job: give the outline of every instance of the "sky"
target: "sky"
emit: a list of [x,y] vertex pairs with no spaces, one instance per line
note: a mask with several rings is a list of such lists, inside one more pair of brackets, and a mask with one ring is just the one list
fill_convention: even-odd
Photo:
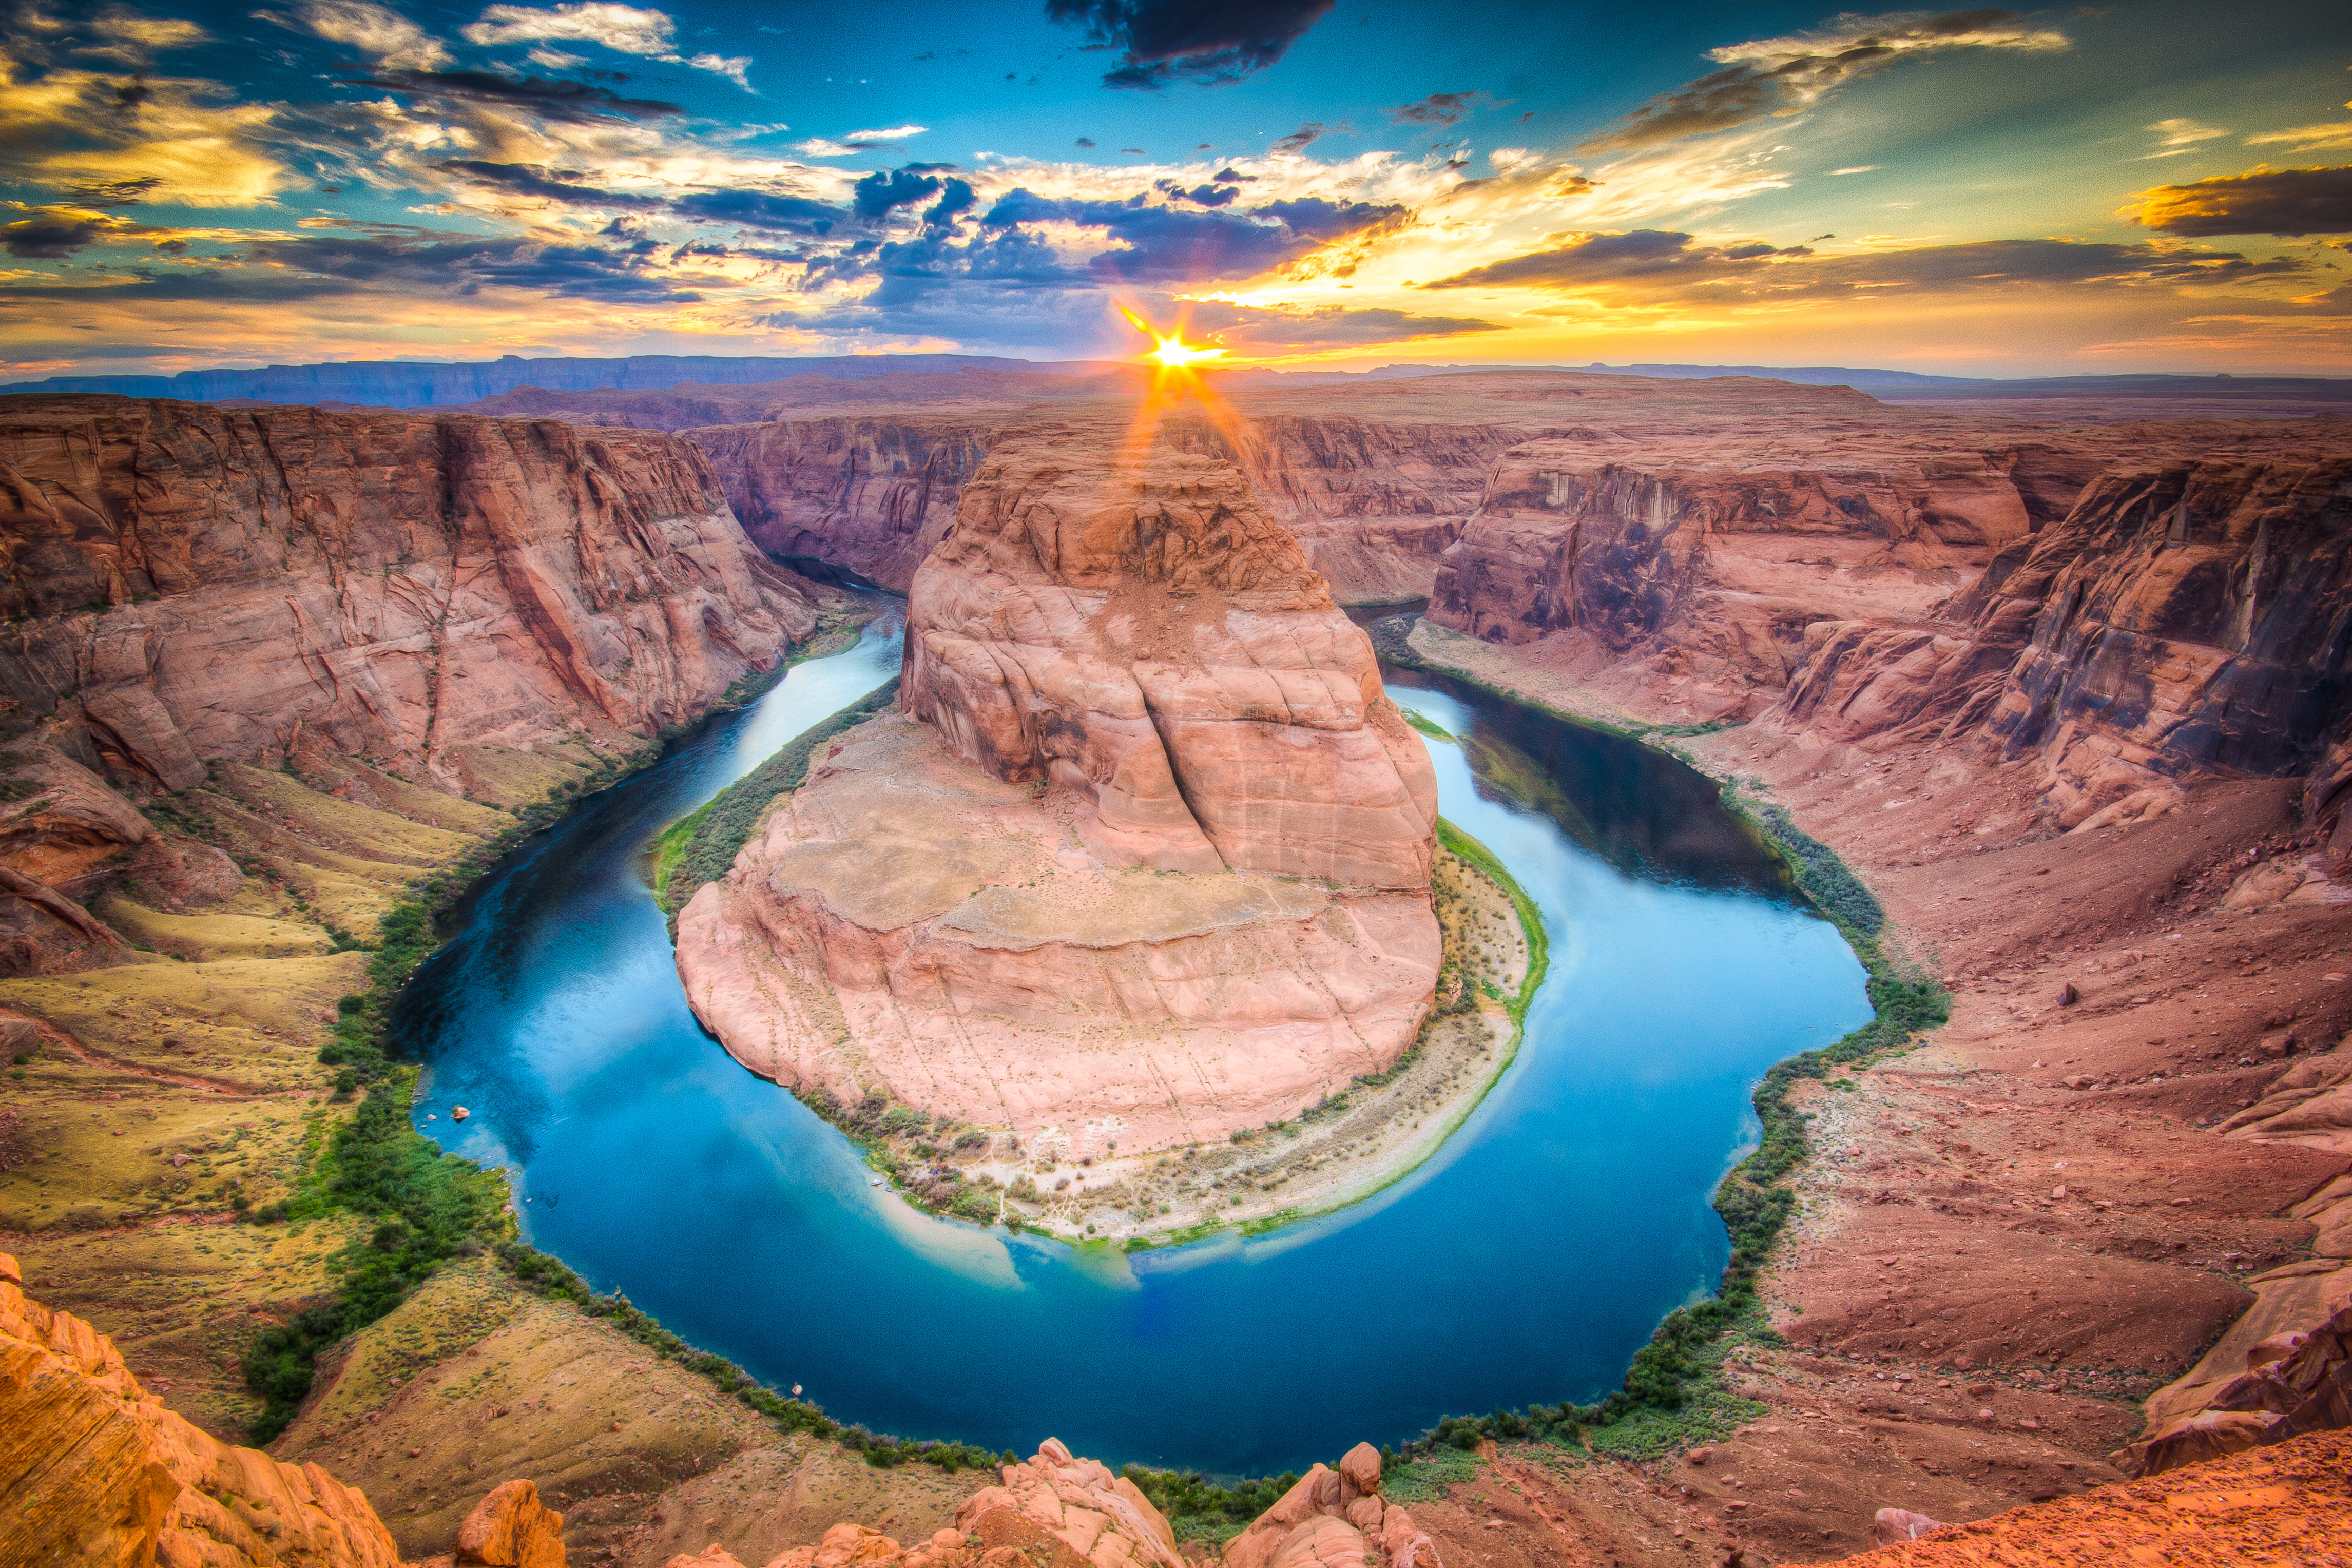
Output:
[[1251,364],[1352,369],[1402,362],[1842,364],[1987,377],[2158,371],[2352,374],[2352,5],[2275,0],[1849,13],[1778,0],[1644,5],[1574,0],[967,0],[961,4],[382,4],[368,0],[31,4],[0,23],[0,379],[361,359],[958,351],[1049,360],[1132,356],[1150,348],[1122,310]]

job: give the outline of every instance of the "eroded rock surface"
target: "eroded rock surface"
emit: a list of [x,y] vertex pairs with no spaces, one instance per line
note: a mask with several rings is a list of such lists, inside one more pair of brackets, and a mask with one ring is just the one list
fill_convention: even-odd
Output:
[[77,1318],[26,1299],[15,1259],[0,1254],[0,1562],[123,1565],[131,1568],[398,1568],[401,1554],[365,1498],[316,1467],[282,1464],[256,1450],[225,1445],[166,1408],[132,1376],[110,1341]]
[[1179,455],[1158,455],[1139,476],[1029,453],[993,458],[965,493],[959,523],[916,579],[901,696],[908,714],[864,725],[814,760],[807,786],[775,807],[725,880],[698,891],[678,921],[678,962],[692,1006],[740,1061],[782,1083],[856,1101],[872,1093],[1086,1151],[1202,1141],[1283,1116],[1401,1055],[1426,1013],[1441,952],[1428,891],[1436,807],[1428,755],[1382,692],[1369,645],[1227,465]]
[[200,782],[208,758],[276,762],[310,735],[341,754],[407,758],[451,785],[462,781],[466,747],[526,745],[582,729],[643,736],[697,713],[745,670],[768,667],[789,642],[814,629],[816,591],[749,546],[698,448],[657,432],[577,430],[553,422],[274,409],[239,410],[111,398],[0,399],[0,534],[8,570],[0,586],[0,612],[13,617],[0,681],[11,728],[43,721],[86,736],[93,765],[170,790]]

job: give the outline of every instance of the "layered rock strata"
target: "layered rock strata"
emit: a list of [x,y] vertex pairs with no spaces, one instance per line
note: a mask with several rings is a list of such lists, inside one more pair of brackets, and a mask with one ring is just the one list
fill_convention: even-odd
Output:
[[[2202,776],[2314,772],[2311,810],[2350,825],[2352,768],[2321,762],[2352,721],[2352,695],[2343,685],[2342,622],[2352,588],[2352,437],[2250,440],[2242,433],[2231,454],[2177,463],[2122,463],[2097,477],[2060,524],[2006,544],[1939,624],[1889,624],[1886,616],[1808,627],[1809,653],[1771,720],[1837,741],[1989,739],[2006,759],[2034,758],[2061,825],[2138,818],[2178,802],[2180,781]],[[2338,829],[2352,852],[2352,825]]]
[[121,1564],[125,1568],[399,1568],[400,1553],[365,1497],[316,1467],[283,1465],[255,1450],[224,1445],[163,1406],[130,1372],[110,1341],[77,1318],[26,1299],[15,1259],[0,1254],[0,1562]]
[[914,586],[899,716],[865,725],[813,759],[807,786],[774,807],[724,880],[699,890],[678,920],[678,964],[695,1010],[740,1061],[791,1087],[856,1099],[874,1093],[1081,1151],[1199,1141],[1280,1117],[1402,1054],[1427,1009],[1441,950],[1428,893],[1436,795],[1427,754],[1382,691],[1370,647],[1228,465],[1163,453],[1137,473],[1029,452],[991,457]]
[[700,711],[745,672],[771,667],[788,644],[814,631],[824,591],[768,561],[742,535],[699,448],[660,433],[578,431],[551,422],[211,407],[95,397],[0,400],[0,737],[35,732],[49,745],[0,758],[0,956],[5,972],[46,971],[117,959],[110,932],[72,906],[87,896],[100,863],[171,898],[235,891],[236,873],[215,854],[154,830],[83,768],[143,798],[203,783],[208,761],[361,755],[459,793],[499,795],[499,755],[586,737],[622,749]]
[[202,779],[204,758],[276,759],[307,730],[344,754],[408,757],[454,782],[463,771],[452,752],[467,746],[522,744],[583,727],[643,735],[695,713],[746,670],[765,667],[815,623],[815,591],[751,548],[698,448],[656,432],[577,430],[551,422],[272,409],[229,411],[169,402],[0,399],[1,613],[15,618],[0,672],[12,726],[44,720],[78,726],[109,769],[177,789]]

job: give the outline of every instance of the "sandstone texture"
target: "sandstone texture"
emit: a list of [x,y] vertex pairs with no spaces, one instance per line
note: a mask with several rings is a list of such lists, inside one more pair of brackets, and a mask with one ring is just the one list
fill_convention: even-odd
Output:
[[283,1465],[259,1452],[222,1444],[166,1408],[131,1375],[110,1341],[79,1319],[26,1299],[16,1259],[0,1254],[0,1562],[123,1565],[127,1568],[398,1568],[401,1554],[365,1498],[317,1467]]
[[[2032,756],[2062,826],[2142,816],[2177,802],[2181,780],[2208,775],[2278,775],[2313,769],[2352,716],[2338,673],[2337,628],[2352,582],[2352,432],[2287,439],[2263,430],[2195,460],[2161,464],[2138,454],[2115,463],[2084,491],[2064,518],[2031,537],[2008,540],[1940,624],[1892,624],[1885,616],[1810,629],[1812,649],[1771,721],[1841,741],[1985,737],[2009,759]],[[2342,819],[2352,771],[2332,767],[2314,779],[2314,812]]]
[[1436,802],[1428,755],[1382,691],[1370,646],[1226,464],[1180,455],[1157,455],[1140,475],[1034,453],[994,456],[963,495],[958,524],[917,576],[898,716],[864,725],[813,758],[807,786],[776,805],[724,880],[698,891],[677,922],[678,965],[696,1011],[740,1061],[788,1086],[856,1102],[873,1093],[1083,1154],[1198,1142],[1279,1117],[1396,1060],[1416,1033],[1434,987],[1441,946],[1429,893]]
[[48,743],[0,755],[0,972],[50,972],[121,959],[104,922],[72,911],[107,876],[131,876],[169,911],[218,899],[236,887],[235,868],[92,787],[98,773],[140,795],[183,791],[205,780],[207,762],[366,757],[456,792],[498,796],[512,754],[580,740],[633,744],[701,711],[746,672],[772,667],[789,643],[814,631],[823,591],[772,563],[744,538],[699,448],[655,432],[579,432],[553,422],[210,407],[118,398],[0,398],[0,736]]
[[110,772],[178,790],[202,779],[205,758],[278,759],[308,732],[343,754],[409,758],[451,785],[462,781],[464,747],[522,745],[585,728],[643,735],[697,713],[745,671],[765,667],[815,623],[814,590],[750,548],[699,449],[661,434],[466,416],[332,413],[306,408],[228,411],[160,401],[0,398],[0,534],[7,566],[0,610],[16,618],[0,666],[10,725],[73,723]]
[[2189,1467],[2154,1479],[2108,1486],[2068,1500],[2011,1511],[1969,1524],[1943,1526],[1908,1541],[1837,1561],[1848,1568],[2100,1568],[2126,1563],[2207,1563],[2255,1568],[2294,1568],[2344,1561],[2352,1542],[2352,1436],[2333,1432],[2259,1452]]

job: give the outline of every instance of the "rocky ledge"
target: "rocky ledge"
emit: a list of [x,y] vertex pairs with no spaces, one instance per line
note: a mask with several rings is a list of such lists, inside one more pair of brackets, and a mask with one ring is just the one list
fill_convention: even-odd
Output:
[[1370,646],[1228,464],[1164,452],[1123,467],[1029,450],[993,455],[963,494],[957,524],[915,579],[899,714],[862,726],[814,759],[807,786],[772,809],[726,878],[698,892],[678,921],[678,964],[695,1010],[740,1061],[792,1088],[859,1101],[871,1094],[1064,1146],[1072,1155],[1214,1140],[1292,1113],[1401,1057],[1427,1013],[1442,951],[1429,890],[1435,828],[1435,785],[1425,750],[1382,691]]

